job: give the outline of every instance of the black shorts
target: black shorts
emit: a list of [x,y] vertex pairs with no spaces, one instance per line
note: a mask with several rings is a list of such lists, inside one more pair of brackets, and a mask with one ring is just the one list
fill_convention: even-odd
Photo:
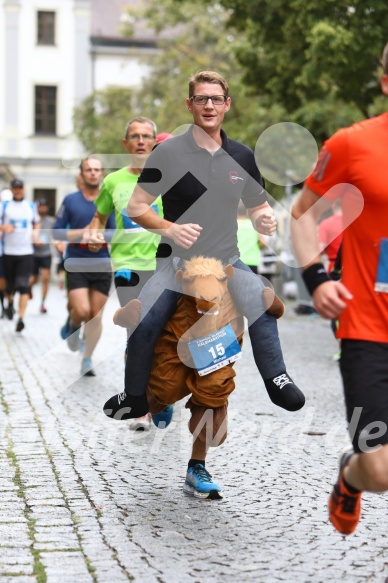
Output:
[[29,280],[32,274],[33,266],[33,254],[29,255],[3,255],[4,276],[6,280],[6,292],[12,294],[16,291],[18,291],[22,294],[27,294],[29,290]]
[[137,299],[144,286],[153,275],[155,271],[140,271],[136,272],[132,271],[129,279],[123,277],[115,274],[114,282],[121,307],[125,306],[131,299]]
[[67,291],[84,288],[97,290],[108,297],[112,280],[112,272],[66,272]]
[[347,414],[349,425],[349,431],[355,452],[365,452],[378,445],[388,444],[388,343],[353,340],[342,340],[340,366],[343,381]]
[[3,256],[0,256],[0,278],[4,278],[4,273],[3,260]]
[[41,268],[42,269],[51,269],[51,264],[52,260],[51,255],[50,255],[42,257],[38,257],[34,256],[33,273],[33,275],[38,275]]

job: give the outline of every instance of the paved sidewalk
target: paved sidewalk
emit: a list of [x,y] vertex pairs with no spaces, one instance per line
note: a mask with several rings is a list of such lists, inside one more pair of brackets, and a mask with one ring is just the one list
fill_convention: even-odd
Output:
[[171,426],[164,431],[154,428],[148,433],[130,433],[127,422],[115,422],[104,417],[101,408],[106,399],[122,389],[125,332],[110,323],[118,301],[114,293],[105,310],[103,336],[94,356],[97,378],[79,378],[80,354],[70,352],[58,332],[65,319],[65,294],[53,285],[48,296],[48,315],[39,314],[38,298],[29,304],[24,332],[15,334],[15,321],[0,320],[0,583],[118,583],[131,580],[141,583],[257,583],[384,582],[388,574],[386,533],[388,522],[385,496],[365,495],[361,524],[355,535],[344,537],[335,532],[328,521],[326,507],[328,495],[337,473],[337,453],[348,443],[338,365],[330,358],[337,348],[327,323],[318,318],[294,316],[291,309],[278,325],[289,371],[308,396],[304,410],[290,414],[272,405],[254,366],[247,337],[243,359],[237,363],[237,388],[230,400],[229,436],[225,444],[209,453],[207,467],[223,487],[225,498],[219,502],[199,502],[181,493],[192,438],[187,430],[188,412],[179,403]]

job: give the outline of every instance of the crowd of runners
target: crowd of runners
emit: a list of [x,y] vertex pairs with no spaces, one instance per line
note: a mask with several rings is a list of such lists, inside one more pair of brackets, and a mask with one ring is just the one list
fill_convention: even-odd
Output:
[[[47,200],[26,201],[23,181],[16,178],[11,183],[11,197],[0,205],[1,262],[0,267],[0,293],[3,316],[12,320],[16,314],[16,333],[21,333],[25,326],[24,315],[35,284],[42,277],[40,312],[45,316],[52,247],[61,252],[66,244],[65,261],[68,315],[59,332],[71,351],[82,350],[81,376],[96,376],[91,357],[102,333],[101,318],[113,280],[121,307],[115,314],[115,322],[127,328],[124,386],[103,407],[107,417],[127,422],[132,429],[166,428],[170,423],[178,390],[173,377],[159,379],[171,388],[161,397],[159,390],[151,390],[158,342],[178,308],[182,308],[182,290],[191,287],[184,270],[194,257],[211,257],[220,261],[219,281],[225,284],[238,314],[246,318],[255,363],[273,404],[292,412],[302,408],[306,399],[286,369],[278,334],[274,293],[270,302],[264,301],[265,285],[256,272],[241,261],[237,241],[237,210],[241,200],[256,232],[271,237],[277,224],[252,150],[227,136],[221,126],[232,102],[227,81],[216,72],[203,71],[191,76],[186,106],[194,123],[179,136],[158,135],[154,121],[140,116],[123,125],[122,144],[129,157],[127,166],[103,177],[102,161],[93,155],[80,162],[79,189],[65,197],[54,221],[47,216]],[[388,113],[336,132],[324,145],[317,163],[293,207],[292,235],[295,251],[317,312],[325,318],[338,320],[337,337],[341,339],[341,368],[349,424],[357,409],[361,409],[356,428],[352,427],[352,446],[341,458],[339,476],[329,500],[329,516],[335,528],[344,535],[355,531],[360,515],[362,491],[384,491],[388,489],[388,413],[385,409],[388,382],[388,233],[387,228],[388,194],[385,175]],[[198,395],[193,388],[188,406],[192,415],[189,427],[193,435],[193,446],[183,491],[202,499],[222,499],[222,491],[205,466],[209,447],[216,447],[226,439],[227,394],[222,381],[217,380],[211,392]],[[317,222],[336,199],[341,199],[343,216],[342,281],[331,280],[321,260],[322,246],[319,242]],[[213,346],[210,334],[203,343],[214,357],[207,367],[215,376],[221,361],[229,355],[229,367],[240,350],[235,332],[226,325]],[[209,432],[198,429],[209,410],[222,420]],[[202,382],[199,343],[191,354],[196,368],[196,389]],[[388,96],[388,44],[383,55],[382,91]],[[214,305],[219,301],[216,293],[211,299],[202,290],[199,299]],[[162,350],[158,365],[169,365],[167,352]],[[189,374],[179,382],[188,383]]]

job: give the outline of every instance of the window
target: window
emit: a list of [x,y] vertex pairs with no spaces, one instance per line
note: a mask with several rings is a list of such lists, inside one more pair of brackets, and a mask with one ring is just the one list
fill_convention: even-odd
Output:
[[37,11],[37,45],[55,45],[55,12],[41,11]]
[[57,98],[57,88],[54,86],[35,86],[35,134],[56,135],[56,120]]
[[36,188],[33,191],[33,198],[36,203],[39,199],[44,199],[47,201],[49,209],[49,216],[55,216],[56,210],[56,189]]

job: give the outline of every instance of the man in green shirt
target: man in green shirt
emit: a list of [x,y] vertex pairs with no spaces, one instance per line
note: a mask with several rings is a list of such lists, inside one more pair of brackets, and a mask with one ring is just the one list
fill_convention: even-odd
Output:
[[[93,234],[88,248],[92,251],[98,251],[104,241],[103,233],[108,218],[111,212],[115,211],[116,229],[111,240],[111,247],[110,254],[114,272],[114,280],[119,300],[121,306],[125,306],[130,300],[137,298],[142,288],[155,271],[156,263],[155,255],[161,236],[153,234],[141,227],[129,218],[126,210],[128,202],[136,185],[141,171],[149,154],[156,143],[156,125],[152,120],[142,117],[132,119],[126,124],[125,136],[122,142],[125,149],[130,155],[130,165],[106,175],[98,197],[95,202],[97,210],[89,228]],[[130,428],[149,430],[152,417],[148,413],[144,418],[134,419]],[[162,203],[160,198],[155,201],[154,210],[162,216]]]

